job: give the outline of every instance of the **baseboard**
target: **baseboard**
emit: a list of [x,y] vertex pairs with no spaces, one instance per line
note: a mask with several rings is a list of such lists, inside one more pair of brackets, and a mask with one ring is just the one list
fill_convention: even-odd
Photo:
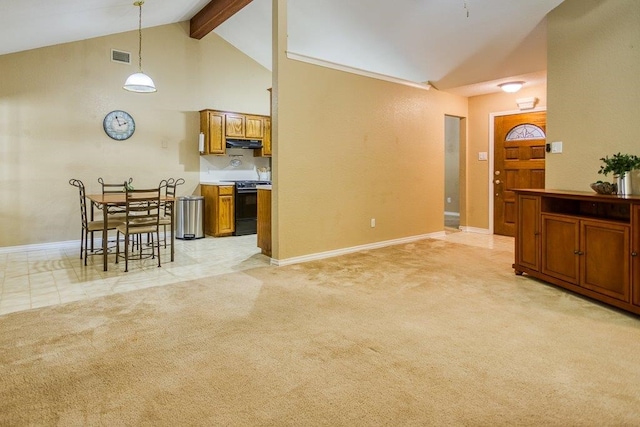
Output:
[[438,232],[385,241],[335,250],[278,260],[273,258],[271,260],[271,265],[283,266],[305,262],[333,257],[361,251],[375,249],[394,245],[410,243],[415,241],[422,240],[429,238],[441,238],[445,236],[445,232],[443,231]]
[[[71,240],[69,241],[63,241],[43,243],[15,246],[0,247],[0,254],[4,254],[28,251],[45,250],[54,248],[67,247],[77,247],[78,251],[80,250],[80,240]],[[94,244],[94,248],[100,248],[102,244],[102,239],[100,237],[95,239]],[[171,233],[167,233],[167,239],[170,239]],[[101,232],[96,232],[96,235],[101,234]]]
[[27,245],[15,246],[0,247],[0,254],[14,253],[19,252],[28,251],[45,250],[55,248],[59,248],[62,246],[69,246],[69,247],[77,245],[79,250],[80,240],[73,240],[71,241],[65,241],[44,243],[32,244]]
[[489,235],[491,233],[489,229],[477,228],[475,227],[461,226],[458,228],[462,231],[473,233]]

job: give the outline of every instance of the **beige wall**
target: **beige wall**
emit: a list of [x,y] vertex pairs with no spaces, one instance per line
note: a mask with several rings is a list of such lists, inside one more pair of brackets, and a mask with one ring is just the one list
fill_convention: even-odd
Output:
[[[548,120],[548,139],[563,141],[563,154],[548,157],[547,163],[546,186],[552,188],[589,191],[589,183],[604,177],[597,174],[600,164],[599,158],[619,152],[640,155],[640,141],[638,137],[638,121],[640,117],[640,3],[636,0],[567,0],[548,15],[548,85],[549,97]],[[638,184],[634,182],[638,194]]]
[[519,112],[516,99],[521,98],[535,97],[539,99],[536,108],[545,108],[547,104],[547,89],[545,83],[535,85],[525,85],[519,92],[512,94],[502,92],[469,98],[468,141],[468,154],[466,158],[467,187],[466,198],[467,202],[466,211],[466,218],[463,225],[468,227],[486,229],[490,229],[489,206],[489,186],[490,162],[478,160],[478,152],[490,152],[490,118],[490,114],[515,113]]
[[[282,259],[429,233],[443,230],[444,152],[444,115],[467,116],[467,99],[434,90],[428,91],[286,59],[284,51],[284,39],[286,14],[280,10],[280,16],[276,68],[274,72],[277,114],[274,118],[276,129],[274,165],[276,182],[274,193],[277,223],[274,228],[274,258]],[[376,228],[370,228],[370,218],[376,218]],[[276,0],[281,10],[285,0]]]
[[[164,177],[183,177],[188,181],[180,190],[180,194],[190,194],[198,189],[200,163],[197,148],[199,125],[198,110],[206,108],[269,114],[269,97],[266,89],[271,86],[271,73],[212,33],[200,41],[188,38],[188,22],[143,30],[143,68],[154,80],[158,88],[156,94],[134,94],[121,89],[125,79],[138,67],[119,64],[110,62],[110,49],[114,48],[137,53],[137,33],[131,32],[0,56],[0,229],[0,247],[78,239],[80,234],[77,190],[68,184],[70,178],[82,179],[90,192],[99,192],[98,176],[110,181],[119,181],[132,176],[136,187],[155,186]],[[120,108],[131,113],[136,121],[136,132],[128,141],[118,142],[106,137],[101,123],[107,112]]]

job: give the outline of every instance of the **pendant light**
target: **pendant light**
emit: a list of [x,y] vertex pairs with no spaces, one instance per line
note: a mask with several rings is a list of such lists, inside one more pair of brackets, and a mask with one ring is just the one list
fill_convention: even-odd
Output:
[[133,5],[139,7],[139,71],[129,76],[126,81],[123,87],[126,90],[139,93],[149,93],[156,92],[157,90],[153,81],[150,77],[142,72],[142,33],[141,29],[142,25],[141,22],[143,0],[133,2]]

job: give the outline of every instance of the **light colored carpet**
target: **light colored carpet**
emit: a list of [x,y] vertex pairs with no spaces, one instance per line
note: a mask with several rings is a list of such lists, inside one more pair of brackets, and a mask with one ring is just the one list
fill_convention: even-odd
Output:
[[437,240],[427,240],[287,267],[268,267],[2,316],[0,322],[0,425],[223,425],[332,426],[391,425],[640,425],[640,319],[512,272],[512,253],[459,245]]

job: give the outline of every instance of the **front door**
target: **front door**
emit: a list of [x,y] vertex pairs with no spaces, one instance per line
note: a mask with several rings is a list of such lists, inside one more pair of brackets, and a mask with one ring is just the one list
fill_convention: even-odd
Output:
[[494,202],[494,233],[499,235],[514,236],[516,215],[515,208],[515,194],[513,190],[519,188],[542,189],[545,184],[546,112],[535,112],[494,117],[494,163],[493,180]]

